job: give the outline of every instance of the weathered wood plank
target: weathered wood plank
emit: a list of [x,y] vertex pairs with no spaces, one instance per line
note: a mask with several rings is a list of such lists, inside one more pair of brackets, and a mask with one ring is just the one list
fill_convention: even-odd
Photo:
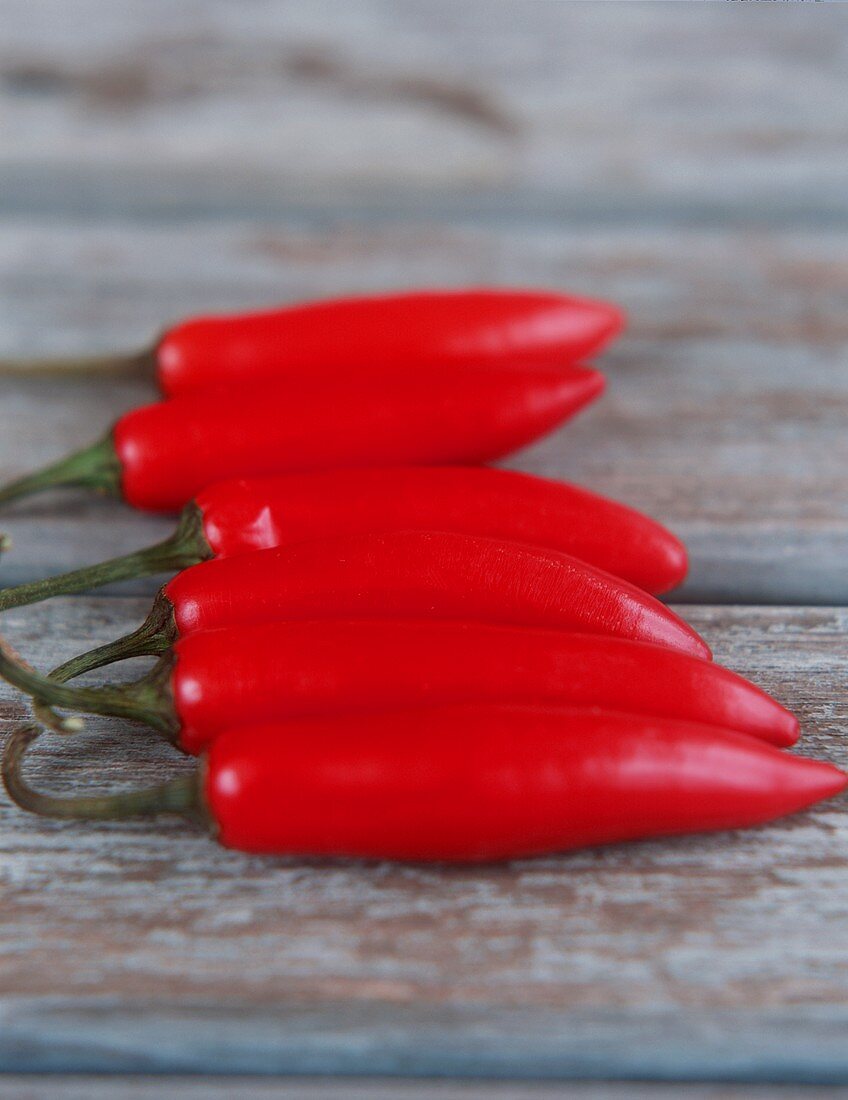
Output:
[[[582,418],[516,460],[521,469],[574,480],[643,508],[676,528],[692,548],[693,568],[684,600],[823,603],[848,601],[844,553],[848,528],[848,499],[843,491],[848,459],[845,301],[848,291],[844,233],[800,232],[659,231],[651,228],[590,229],[573,227],[516,230],[448,225],[347,226],[204,224],[169,228],[50,226],[42,220],[9,226],[0,237],[0,353],[29,355],[138,347],[168,319],[185,313],[399,285],[481,282],[548,284],[611,297],[628,307],[632,326],[621,344],[602,361],[609,377],[609,395]],[[94,438],[118,413],[153,394],[140,380],[89,381],[0,377],[0,475],[11,476]],[[57,495],[4,511],[0,518],[18,545],[2,564],[2,577],[11,584],[130,549],[164,533],[168,526],[115,507]]]
[[[226,852],[176,821],[89,827],[32,820],[4,803],[0,809],[0,1010],[0,1065],[7,1070],[358,1073],[848,1081],[845,1028],[848,1024],[848,946],[845,799],[759,830],[625,846],[497,867],[450,869],[269,860]],[[848,666],[848,609],[691,608],[686,611],[725,662],[749,675],[798,711],[806,728],[802,750],[848,765],[842,722]],[[149,782],[186,765],[148,736],[102,722],[84,739],[35,754],[32,780],[58,790],[94,780]],[[6,615],[5,628],[23,652],[41,666],[127,627],[142,614],[143,600],[75,600]],[[1,714],[7,723],[24,713],[19,700],[4,691]]]
[[[106,1077],[62,1077],[12,1076],[0,1079],[0,1096],[5,1100],[99,1100],[119,1095],[127,1100],[147,1100],[151,1097],[172,1097],[176,1100],[205,1100],[236,1096],[241,1100],[336,1100],[342,1096],[347,1100],[530,1100],[678,1100],[682,1094],[688,1100],[799,1100],[798,1086],[710,1085],[649,1084],[635,1081],[562,1083],[484,1081],[477,1082],[417,1081],[399,1079],[343,1079],[230,1077],[226,1078],[132,1077],[110,1075]],[[836,1100],[845,1096],[844,1089],[814,1086],[803,1089],[803,1100]]]
[[[0,66],[0,168],[39,167],[7,196],[28,206],[34,196],[70,209],[82,191],[97,192],[99,209],[126,202],[115,170],[132,173],[154,164],[225,181],[232,196],[279,189],[293,193],[329,184],[342,194],[375,186],[431,192],[445,186],[475,191],[519,183],[551,193],[687,196],[731,199],[748,192],[765,206],[808,191],[811,206],[845,203],[846,167],[842,149],[847,119],[843,86],[845,13],[837,4],[811,16],[791,5],[777,13],[748,8],[571,5],[525,0],[519,5],[489,0],[343,4],[327,0],[291,0],[281,5],[244,5],[220,0],[203,5],[152,0],[143,5],[77,0],[72,18],[62,0],[4,0]],[[66,171],[88,166],[80,188],[68,187]]]
[[[485,1081],[476,1082],[418,1081],[399,1079],[342,1079],[229,1077],[225,1078],[135,1077],[109,1075],[105,1077],[69,1077],[11,1076],[0,1079],[0,1096],[5,1100],[99,1100],[119,1095],[127,1100],[142,1100],[163,1096],[180,1100],[205,1100],[236,1096],[241,1100],[288,1100],[293,1097],[305,1100],[385,1100],[584,1100],[678,1100],[683,1094],[687,1100],[799,1100],[798,1086],[710,1085],[649,1084],[637,1081],[560,1083]],[[803,1089],[803,1100],[836,1100],[845,1096],[844,1089],[814,1086]]]

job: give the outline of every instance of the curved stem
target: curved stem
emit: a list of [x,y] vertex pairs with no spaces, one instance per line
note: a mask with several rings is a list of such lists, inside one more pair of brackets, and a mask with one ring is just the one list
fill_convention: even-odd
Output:
[[112,820],[159,813],[174,813],[194,816],[203,813],[202,798],[198,771],[188,776],[182,776],[158,786],[139,791],[111,795],[67,798],[48,795],[36,791],[23,779],[22,770],[25,753],[42,732],[37,725],[30,724],[17,728],[8,738],[0,767],[5,788],[10,797],[20,808],[46,817],[83,820]]
[[73,734],[82,731],[86,725],[85,720],[77,715],[64,716],[55,711],[47,704],[33,699],[33,711],[35,718],[45,726],[60,734]]
[[[49,679],[62,683],[100,667],[123,660],[139,656],[158,656],[166,652],[178,638],[172,603],[161,589],[148,616],[139,628],[123,637],[76,656],[49,672]],[[84,727],[84,721],[77,717],[68,718],[60,715],[42,700],[34,700],[33,708],[36,716],[43,724],[60,733],[76,733]]]
[[43,374],[60,376],[65,375],[99,373],[107,371],[114,375],[155,375],[156,363],[156,351],[154,346],[134,353],[49,358],[24,359],[12,358],[0,359],[0,375],[11,374],[22,374],[26,375]]
[[60,595],[75,593],[122,580],[181,569],[212,557],[213,553],[203,533],[203,516],[196,504],[190,504],[184,509],[175,532],[163,541],[139,551],[53,577],[0,590],[0,612]]
[[120,495],[122,472],[111,434],[89,446],[39,470],[8,483],[0,489],[0,504],[54,488],[68,486],[79,486],[91,488],[103,494]]
[[54,669],[49,675],[49,679],[62,683],[100,667],[123,660],[139,656],[158,656],[167,651],[178,637],[173,612],[173,605],[161,589],[146,620],[137,629],[116,640],[92,649],[71,659]]
[[[173,606],[161,590],[146,621],[136,630],[113,642],[104,644],[73,658],[49,672],[49,679],[61,683],[103,666],[137,656],[160,655],[168,650],[178,636],[173,615]],[[85,724],[79,717],[68,718],[58,715],[44,700],[36,699],[34,703],[34,711],[40,721],[55,731],[62,733],[78,732]]]
[[127,718],[149,725],[174,741],[179,730],[179,723],[170,700],[170,675],[172,660],[170,655],[163,657],[149,674],[139,680],[126,684],[92,688],[68,687],[42,675],[20,661],[7,642],[0,637],[0,675],[29,695],[51,705],[94,714]]

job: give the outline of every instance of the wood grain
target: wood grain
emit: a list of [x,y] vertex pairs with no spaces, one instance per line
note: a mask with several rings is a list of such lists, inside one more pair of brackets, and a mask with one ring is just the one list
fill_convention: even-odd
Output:
[[[632,1100],[740,1100],[798,1100],[798,1086],[762,1086],[651,1084],[637,1081],[560,1083],[486,1081],[482,1082],[412,1081],[399,1078],[356,1080],[349,1079],[279,1078],[272,1080],[240,1077],[189,1079],[182,1077],[83,1076],[67,1078],[31,1076],[0,1078],[1,1100],[101,1100],[119,1095],[127,1100],[147,1100],[151,1097],[172,1097],[176,1100],[216,1100],[236,1096],[241,1100],[339,1100],[448,1100]],[[803,1100],[836,1100],[845,1096],[845,1089],[809,1086],[803,1089]]]
[[[812,812],[748,832],[630,845],[496,867],[448,868],[269,860],[227,852],[179,821],[91,826],[34,820],[3,803],[0,827],[3,904],[0,910],[0,1068],[14,1070],[398,1073],[544,1077],[619,1076],[848,1081],[844,1028],[848,1022],[848,946],[845,799],[837,799]],[[725,662],[750,676],[799,712],[805,729],[802,751],[848,765],[844,731],[848,653],[848,610],[692,607],[687,613]],[[153,781],[189,765],[143,732],[102,721],[83,738],[37,751],[29,772],[47,789]],[[40,666],[131,625],[143,612],[143,600],[79,599],[6,615],[9,637]],[[6,691],[1,708],[6,723],[23,715],[21,700]],[[62,623],[62,638],[51,639],[50,622]]]
[[[558,1083],[486,1081],[449,1082],[444,1080],[412,1081],[399,1078],[362,1080],[300,1077],[268,1079],[239,1077],[190,1079],[170,1076],[140,1077],[115,1076],[58,1078],[28,1075],[0,1078],[1,1100],[101,1100],[119,1095],[127,1100],[147,1100],[151,1097],[172,1097],[176,1100],[205,1100],[236,1096],[241,1100],[338,1100],[339,1096],[349,1100],[514,1100],[681,1100],[791,1100],[798,1100],[798,1086],[712,1085],[649,1084],[637,1081]],[[803,1089],[803,1100],[836,1100],[845,1096],[844,1089],[808,1086]]]
[[433,193],[511,188],[553,196],[601,195],[625,204],[640,195],[732,202],[779,209],[809,188],[809,207],[845,209],[848,174],[841,148],[848,119],[843,95],[846,13],[834,4],[812,17],[794,4],[767,18],[757,6],[645,9],[640,5],[566,5],[537,0],[405,1],[288,0],[281,4],[196,3],[155,0],[139,5],[76,0],[73,18],[58,0],[4,0],[0,68],[0,161],[13,183],[6,199],[29,209],[56,202],[68,212],[123,210],[137,205],[145,190],[120,183],[159,176],[162,213],[170,211],[169,190],[183,209],[193,181],[192,210],[211,191],[234,203],[319,190],[344,198],[376,191]]

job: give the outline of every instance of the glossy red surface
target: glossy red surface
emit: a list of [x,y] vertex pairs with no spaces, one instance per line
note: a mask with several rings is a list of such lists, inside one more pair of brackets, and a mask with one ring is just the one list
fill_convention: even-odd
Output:
[[224,845],[253,852],[414,860],[478,861],[544,854],[583,846],[679,833],[750,826],[800,809],[843,790],[847,777],[832,765],[794,757],[743,735],[699,725],[638,715],[490,707],[474,707],[334,718],[239,729],[223,734],[211,748],[205,782],[205,798]]
[[620,310],[610,304],[551,292],[479,289],[430,291],[314,302],[248,314],[196,318],[175,326],[161,340],[157,350],[157,377],[164,394],[175,395],[218,384],[251,383],[258,380],[279,380],[296,375],[400,376],[460,369],[478,370],[500,365],[560,367],[595,354],[620,332],[625,321]]
[[605,636],[495,625],[421,621],[328,621],[255,624],[193,634],[176,643],[171,683],[174,709],[180,723],[180,747],[195,754],[227,727],[306,716],[381,711],[417,706],[473,702],[512,702],[603,707],[726,726],[787,746],[798,737],[796,718],[754,685],[715,664],[667,648]]
[[219,482],[201,491],[196,501],[203,515],[204,534],[216,555],[220,557],[322,537],[381,531],[421,529],[497,537],[563,551],[657,594],[681,584],[687,569],[686,548],[669,530],[640,512],[577,486],[507,470],[483,467],[384,467],[358,470],[341,470]]
[[202,630],[263,621],[330,618],[451,619],[567,629],[607,634],[661,644],[709,658],[707,643],[666,606],[638,588],[560,552],[497,539],[446,532],[398,531],[386,533],[338,536],[203,562],[179,573],[164,586],[181,637]]
[[134,410],[120,419],[113,430],[114,445],[122,470],[122,491],[126,500],[140,509],[176,511],[214,481],[237,476],[248,477],[334,468],[388,465],[473,464],[495,459],[523,446],[557,426],[603,392],[603,376],[590,369],[573,366],[561,369],[505,370],[411,379],[388,378],[354,383],[345,379],[329,389],[326,383],[296,381],[238,392],[209,392],[177,398]]

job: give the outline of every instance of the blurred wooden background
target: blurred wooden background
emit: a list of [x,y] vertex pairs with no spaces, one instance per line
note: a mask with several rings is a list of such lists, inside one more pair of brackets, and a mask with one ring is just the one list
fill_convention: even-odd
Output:
[[[513,463],[618,496],[670,523],[692,547],[692,575],[676,598],[723,659],[776,693],[805,719],[804,749],[848,765],[843,743],[848,665],[848,94],[848,11],[836,5],[567,4],[548,0],[227,0],[0,0],[0,358],[135,348],[186,313],[401,286],[480,283],[560,286],[621,301],[632,317],[627,337],[602,361],[610,391],[599,406]],[[312,1073],[800,1081],[848,1080],[848,895],[845,802],[750,834],[639,845],[502,868],[454,870],[288,864],[227,854],[177,823],[86,828],[26,820],[4,802],[0,810],[0,1068],[11,1071]],[[0,475],[5,479],[98,436],[121,411],[154,395],[141,380],[0,375]],[[15,547],[1,562],[4,583],[25,580],[143,545],[171,524],[69,493],[22,503],[1,516]],[[2,627],[34,662],[46,665],[139,620],[154,580],[6,616]],[[105,723],[96,730],[104,781],[147,781],[183,766],[139,732]],[[61,758],[38,755],[32,774],[48,786],[87,781],[91,762],[67,748]],[[22,701],[2,693],[3,722],[22,716]]]

